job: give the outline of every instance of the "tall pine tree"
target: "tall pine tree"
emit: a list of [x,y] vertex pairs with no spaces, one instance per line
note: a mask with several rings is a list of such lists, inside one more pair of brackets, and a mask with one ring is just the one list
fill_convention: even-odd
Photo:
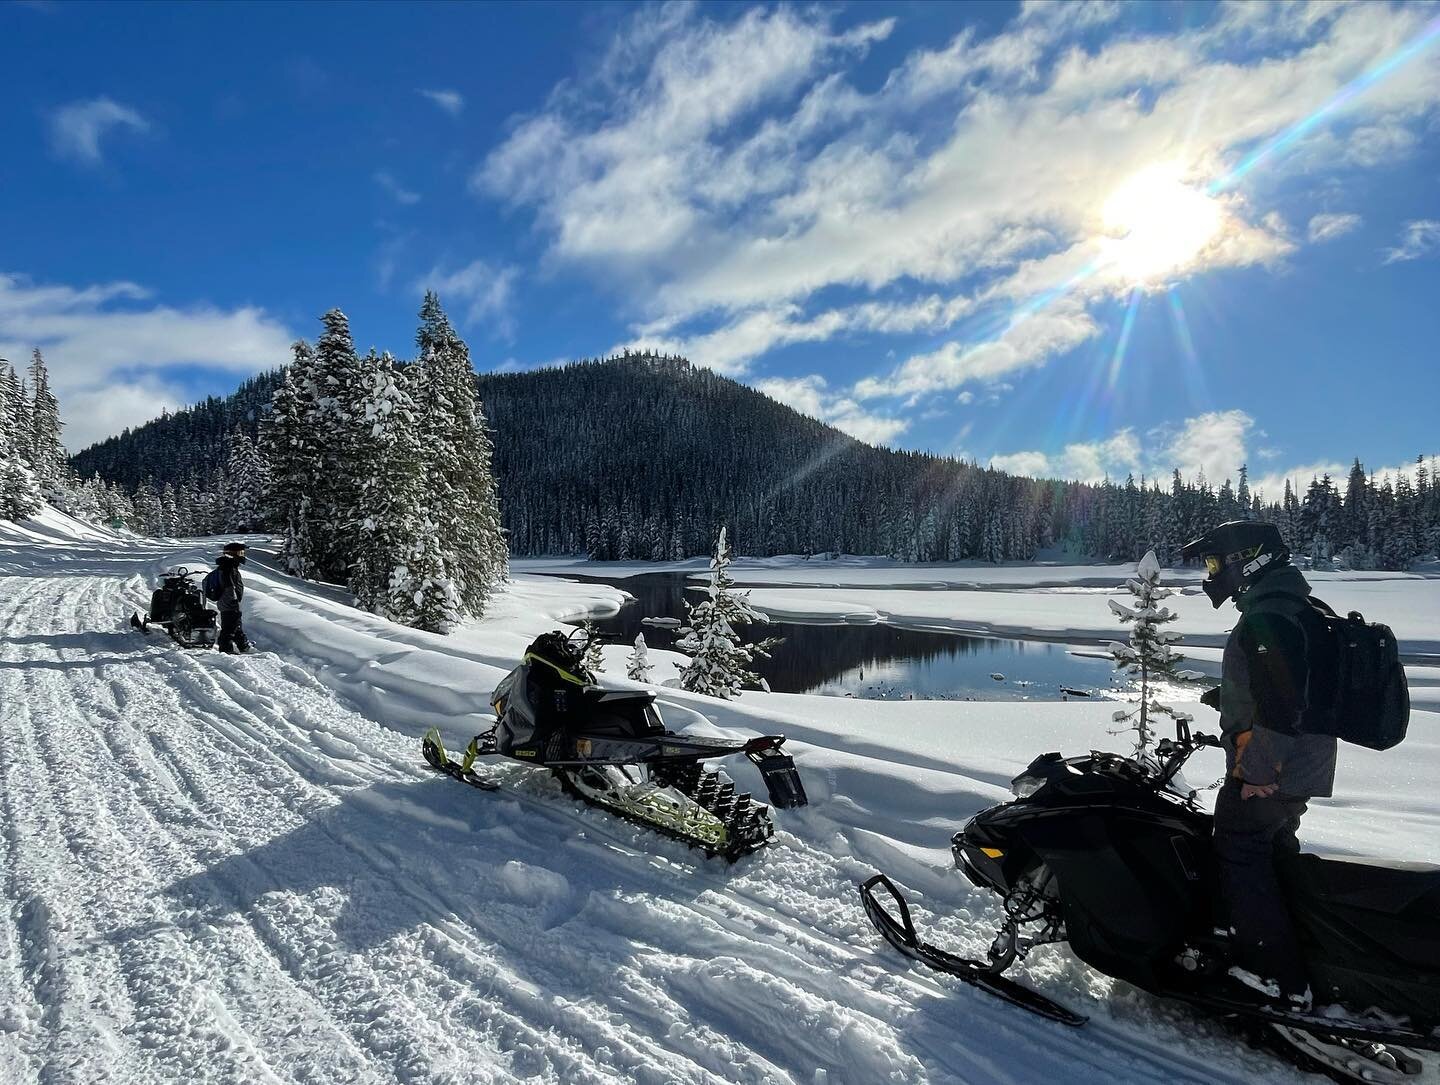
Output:
[[475,376],[466,344],[456,334],[434,293],[427,292],[421,307],[414,391],[424,451],[430,466],[427,472],[431,518],[438,527],[441,555],[465,613],[480,616],[494,587],[508,576],[508,551],[501,523],[497,490],[492,467],[493,448],[475,386]]

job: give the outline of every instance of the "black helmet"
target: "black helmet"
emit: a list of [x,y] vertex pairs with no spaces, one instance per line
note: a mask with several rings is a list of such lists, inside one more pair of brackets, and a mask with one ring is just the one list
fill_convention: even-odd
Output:
[[238,557],[244,557],[247,550],[246,544],[242,542],[232,542],[225,545],[222,550],[222,554]]
[[1202,586],[1215,608],[1248,590],[1262,576],[1271,570],[1289,564],[1290,554],[1276,525],[1252,521],[1232,521],[1219,526],[1182,547],[1181,556],[1188,561],[1198,558],[1205,560],[1208,576]]

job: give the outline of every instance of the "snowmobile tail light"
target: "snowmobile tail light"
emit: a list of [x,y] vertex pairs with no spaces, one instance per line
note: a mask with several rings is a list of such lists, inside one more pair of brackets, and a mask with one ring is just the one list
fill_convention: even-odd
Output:
[[1003,850],[989,847],[981,847],[979,850],[990,859],[998,859],[1002,858],[1004,854]]
[[1011,784],[1012,794],[1018,799],[1027,799],[1044,787],[1047,781],[1042,778],[1027,773],[1016,777]]

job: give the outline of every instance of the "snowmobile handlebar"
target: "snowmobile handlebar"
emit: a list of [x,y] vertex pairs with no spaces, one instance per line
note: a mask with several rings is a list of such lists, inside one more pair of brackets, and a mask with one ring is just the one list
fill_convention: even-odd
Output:
[[1187,720],[1176,718],[1177,739],[1161,739],[1156,746],[1156,754],[1160,760],[1160,768],[1157,786],[1163,788],[1173,780],[1196,751],[1203,748],[1219,748],[1222,744],[1217,737],[1201,732],[1190,732]]

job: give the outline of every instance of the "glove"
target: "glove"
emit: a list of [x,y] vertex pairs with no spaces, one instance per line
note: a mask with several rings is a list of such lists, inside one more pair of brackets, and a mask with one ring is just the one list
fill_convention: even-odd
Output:
[[1216,686],[1206,691],[1200,698],[1200,703],[1219,712],[1220,710],[1220,702],[1221,686]]

